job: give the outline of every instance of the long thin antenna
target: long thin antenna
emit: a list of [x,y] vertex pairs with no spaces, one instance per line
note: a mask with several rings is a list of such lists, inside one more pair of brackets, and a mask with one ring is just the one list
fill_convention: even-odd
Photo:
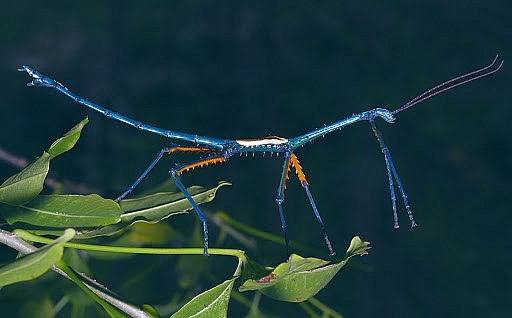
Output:
[[[392,112],[392,114],[396,114],[422,102],[423,101],[441,93],[467,83],[478,79],[487,76],[496,72],[500,69],[504,62],[503,59],[494,70],[487,71],[495,65],[498,58],[497,54],[492,63],[484,67],[460,76],[456,77],[437,85],[414,98],[399,108]],[[485,72],[485,73],[477,75],[474,74]]]

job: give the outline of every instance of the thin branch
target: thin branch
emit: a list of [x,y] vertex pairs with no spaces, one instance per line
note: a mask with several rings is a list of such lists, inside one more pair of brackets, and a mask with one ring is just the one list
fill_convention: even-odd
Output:
[[[83,278],[83,283],[94,293],[112,305],[123,311],[131,317],[151,318],[151,316],[136,306],[128,304],[126,301],[118,299],[120,297],[115,295],[103,286],[84,274],[75,272]],[[0,242],[24,254],[29,254],[36,251],[36,247],[30,244],[13,233],[2,229],[0,229]],[[69,276],[56,266],[52,266],[51,269],[62,276],[71,280]]]

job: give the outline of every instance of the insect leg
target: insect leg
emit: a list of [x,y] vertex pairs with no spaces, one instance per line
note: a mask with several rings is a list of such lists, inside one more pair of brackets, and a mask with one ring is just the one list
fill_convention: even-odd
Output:
[[[204,255],[208,257],[208,231],[207,220],[205,216],[186,188],[178,177],[182,172],[198,167],[202,167],[211,164],[226,162],[228,159],[221,155],[217,155],[195,161],[190,163],[179,165],[171,169],[170,169],[169,173],[171,178],[176,185],[185,196],[189,202],[199,218],[202,224],[203,228],[203,237]],[[179,149],[174,151],[171,148],[168,152],[182,151],[184,149],[174,148],[174,149]],[[196,152],[196,150],[192,150],[190,151]],[[189,149],[194,149],[193,147]]]
[[301,166],[296,155],[292,153],[290,157],[290,164],[295,170],[298,178],[307,195],[317,220],[321,227],[326,244],[329,250],[330,256],[334,256],[336,254],[333,249],[330,241],[327,234],[326,229],[314,200],[309,188],[309,184]]
[[396,202],[395,191],[393,181],[393,176],[396,181],[398,187],[403,199],[405,207],[409,217],[411,223],[411,227],[416,227],[417,225],[413,217],[406,193],[392,160],[389,150],[384,142],[382,135],[375,125],[373,120],[369,120],[373,131],[380,145],[385,158],[386,166],[388,177],[391,195],[391,199],[393,208],[394,218],[394,227],[398,229],[398,221],[396,209]]

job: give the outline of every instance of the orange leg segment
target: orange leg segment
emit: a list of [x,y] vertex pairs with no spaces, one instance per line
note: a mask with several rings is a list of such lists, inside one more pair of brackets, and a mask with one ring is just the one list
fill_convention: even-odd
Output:
[[212,164],[222,163],[227,161],[227,158],[223,157],[224,156],[220,156],[218,157],[213,157],[200,160],[190,163],[180,167],[176,172],[176,176],[177,174],[178,176],[184,172],[191,170],[193,170],[197,167],[201,168],[202,167]]
[[285,236],[285,240],[288,240],[286,225],[284,220],[284,216],[282,206],[284,199],[284,191],[286,188],[286,183],[289,178],[289,173],[292,167],[293,167],[302,186],[306,192],[312,208],[315,215],[323,233],[325,241],[331,256],[336,255],[333,249],[325,228],[325,226],[320,216],[319,212],[309,188],[309,185],[302,167],[296,155],[291,153],[286,160],[284,166],[284,173],[282,177],[281,183],[281,187],[278,192],[278,196],[276,200],[277,201],[281,219],[282,226]]

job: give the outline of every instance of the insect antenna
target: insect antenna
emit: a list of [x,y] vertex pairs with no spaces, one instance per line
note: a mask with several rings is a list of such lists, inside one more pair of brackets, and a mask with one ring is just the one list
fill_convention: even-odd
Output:
[[417,96],[399,108],[392,112],[392,114],[396,114],[403,111],[432,97],[461,85],[474,81],[480,78],[485,77],[492,74],[496,72],[500,69],[503,64],[504,60],[500,61],[496,68],[492,69],[492,68],[496,63],[498,58],[497,54],[492,63],[486,66],[471,72],[461,75],[439,84]]

